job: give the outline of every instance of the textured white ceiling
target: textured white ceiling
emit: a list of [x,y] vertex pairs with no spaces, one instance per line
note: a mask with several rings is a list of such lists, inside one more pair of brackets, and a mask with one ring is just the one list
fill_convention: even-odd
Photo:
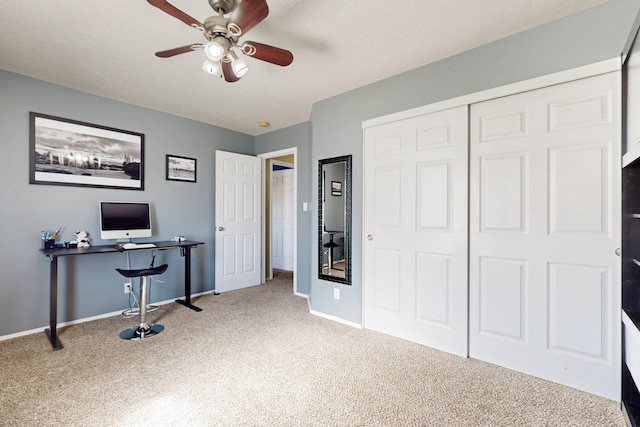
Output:
[[[163,60],[153,55],[157,51],[205,41],[200,33],[142,0],[0,0],[0,68],[119,101],[169,113],[253,135],[257,135],[308,121],[313,103],[519,32],[599,4],[606,0],[269,0],[269,17],[240,39],[260,42],[291,50],[295,60],[289,67],[280,67],[247,57],[250,72],[234,84],[210,76],[201,70],[204,54],[199,50]],[[206,0],[169,0],[173,5],[202,22],[213,13]],[[261,120],[269,121],[272,127],[264,129],[256,125]]]

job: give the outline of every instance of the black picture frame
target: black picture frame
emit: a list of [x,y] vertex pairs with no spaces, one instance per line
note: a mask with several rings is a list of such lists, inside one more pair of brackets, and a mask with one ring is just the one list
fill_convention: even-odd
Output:
[[29,112],[29,183],[34,184],[134,190],[144,190],[144,134],[33,112]]
[[338,181],[331,181],[331,195],[334,196],[342,196],[342,182]]
[[167,154],[166,157],[166,180],[175,181],[190,182],[194,183],[197,182],[197,159],[193,158]]

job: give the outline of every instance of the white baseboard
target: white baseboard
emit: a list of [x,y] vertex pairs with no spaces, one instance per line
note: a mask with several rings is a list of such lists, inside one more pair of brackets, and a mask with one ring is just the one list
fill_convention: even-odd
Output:
[[309,310],[310,314],[323,318],[330,320],[353,327],[357,329],[363,329],[363,325],[358,323],[348,321],[341,318],[324,313],[313,310],[309,307]]
[[[122,314],[122,309],[117,311],[111,312],[85,318],[62,322],[57,324],[57,328],[88,322]],[[0,341],[2,341],[42,332],[50,326],[48,325],[2,336],[0,336]],[[176,299],[181,299],[181,297],[177,297],[166,301],[153,302],[150,304],[157,305],[164,305],[175,302]],[[206,291],[196,294],[192,294],[191,298],[213,293],[215,291]]]

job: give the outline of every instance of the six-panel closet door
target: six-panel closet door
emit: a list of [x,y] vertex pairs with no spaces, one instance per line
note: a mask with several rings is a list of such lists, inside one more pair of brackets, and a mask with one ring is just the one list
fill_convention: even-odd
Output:
[[364,251],[364,319],[365,327],[459,355],[467,356],[467,288],[468,108],[464,106],[365,129]]
[[471,105],[470,118],[470,152],[469,353],[473,357],[614,399],[620,398],[620,279],[619,258],[614,254],[620,243],[620,84],[617,72]]

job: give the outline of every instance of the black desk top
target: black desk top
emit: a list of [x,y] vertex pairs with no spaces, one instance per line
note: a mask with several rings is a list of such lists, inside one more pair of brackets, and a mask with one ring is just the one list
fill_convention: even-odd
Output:
[[174,241],[164,241],[142,242],[137,244],[152,243],[156,245],[155,247],[125,249],[116,244],[108,245],[100,245],[78,248],[63,248],[41,249],[40,250],[45,256],[54,257],[69,256],[89,254],[136,251],[141,250],[152,250],[185,247],[189,248],[204,244],[204,242],[186,240],[182,242]]

